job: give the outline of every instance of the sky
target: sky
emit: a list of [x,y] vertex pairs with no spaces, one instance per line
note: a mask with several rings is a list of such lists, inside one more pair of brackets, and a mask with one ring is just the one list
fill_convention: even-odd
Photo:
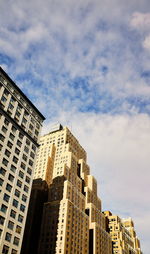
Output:
[[43,129],[43,133],[47,133],[52,125],[59,122],[70,128],[87,152],[88,162],[92,174],[97,179],[98,187],[98,194],[102,200],[103,210],[109,210],[123,218],[132,216],[137,234],[141,241],[141,246],[144,254],[149,254],[150,244],[150,4],[149,0],[77,0],[65,0],[61,1],[55,0],[0,0],[0,64],[3,68],[44,115],[46,119]]

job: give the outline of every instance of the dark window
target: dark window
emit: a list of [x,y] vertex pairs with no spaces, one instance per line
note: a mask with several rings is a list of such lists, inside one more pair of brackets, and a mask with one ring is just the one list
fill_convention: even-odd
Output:
[[22,184],[23,183],[19,180],[17,180],[17,186],[21,188]]
[[25,203],[27,200],[27,196],[23,194],[22,197],[22,199]]
[[36,146],[34,145],[32,145],[32,149],[33,149],[35,153],[36,150]]
[[24,135],[20,132],[19,133],[19,138],[22,139],[23,139]]
[[16,169],[17,168],[13,165],[11,165],[10,170],[15,173]]
[[13,210],[11,210],[10,215],[13,219],[14,218],[16,217],[16,212]]
[[22,162],[21,163],[21,168],[25,170],[26,165]]
[[18,246],[19,244],[19,238],[15,237],[14,238],[14,242],[13,243]]
[[4,157],[2,162],[6,167],[8,164],[8,162]]
[[9,174],[8,178],[12,183],[14,179],[14,176],[10,174]]
[[2,130],[5,134],[7,132],[7,128],[3,126],[2,129]]
[[18,217],[18,221],[22,223],[23,221],[23,216],[19,214]]
[[22,143],[18,140],[17,139],[17,144],[20,148],[21,147]]
[[22,203],[20,206],[20,209],[23,213],[25,211],[25,207]]
[[17,165],[18,161],[18,158],[14,156],[13,157],[13,163],[14,161]]
[[11,129],[13,133],[16,133],[17,130],[13,125]]
[[27,175],[26,177],[26,182],[29,183],[30,183],[30,179]]
[[0,174],[4,176],[5,176],[6,170],[5,169],[1,167],[0,170]]
[[29,152],[29,148],[26,146],[25,146],[24,150],[27,154]]
[[16,233],[20,234],[21,232],[22,227],[21,229],[21,227],[17,225],[16,228]]
[[7,127],[9,125],[9,121],[5,118],[4,123]]
[[27,161],[27,157],[24,153],[22,159],[23,157],[23,160]]
[[12,250],[11,254],[17,254],[17,250],[13,249]]
[[15,136],[11,133],[10,132],[9,138],[13,141],[14,141]]
[[4,181],[1,177],[0,180],[0,186],[2,186]]
[[19,171],[19,177],[23,178],[24,177],[24,173],[21,171]]
[[3,199],[4,201],[9,202],[9,200],[10,196],[5,193]]
[[7,183],[6,188],[7,191],[11,192],[12,186],[11,185]]
[[20,154],[20,150],[16,148],[15,147],[15,152],[18,156]]
[[18,203],[18,201],[14,199],[12,205],[13,203],[13,206],[17,208],[18,206],[19,201]]
[[8,254],[9,250],[9,247],[5,245],[3,247],[2,254]]
[[27,138],[26,140],[26,144],[29,145],[30,145],[30,142]]
[[31,160],[29,160],[29,165],[32,166],[33,166],[33,161]]
[[6,148],[5,153],[5,155],[8,157],[10,157],[10,153],[11,155],[10,150],[9,152]]
[[30,155],[34,160],[35,155],[32,151],[30,154]]
[[31,175],[32,173],[32,171],[29,167],[27,170],[27,173]]
[[1,210],[4,214],[5,213],[7,212],[7,208],[9,208],[3,204],[1,206]]
[[28,193],[29,188],[25,185],[24,187],[24,191]]
[[1,216],[0,217],[0,225],[3,225],[5,220],[5,218]]
[[20,195],[20,191],[16,189],[15,192],[15,196],[19,197]]
[[5,238],[6,241],[10,242],[11,241],[11,237],[12,235],[11,234],[7,232]]
[[0,135],[0,140],[3,141],[4,141],[5,137],[1,134]]
[[12,230],[13,230],[14,226],[14,223],[11,221],[9,221],[8,224],[8,228]]
[[13,146],[13,144],[9,141],[8,140],[7,146],[10,148],[14,147]]

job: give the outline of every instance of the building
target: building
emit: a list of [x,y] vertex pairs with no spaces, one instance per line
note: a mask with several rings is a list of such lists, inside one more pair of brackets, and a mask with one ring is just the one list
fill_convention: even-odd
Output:
[[45,119],[43,116],[31,102],[23,93],[5,72],[1,67],[0,70],[0,253],[11,254],[19,254],[20,252],[22,241],[26,218],[30,194],[33,175],[33,170],[35,162],[35,157],[38,146],[38,139],[43,120]]
[[140,247],[140,242],[136,235],[135,229],[134,228],[134,224],[131,218],[125,219],[120,219],[117,215],[113,215],[110,211],[105,211],[104,213],[107,219],[107,229],[111,236],[113,245],[113,253],[116,254],[142,254]]
[[62,127],[61,125],[57,125],[46,135],[40,138],[40,147],[38,151],[34,178],[41,178],[47,182],[49,186],[48,191],[48,197],[47,202],[44,203],[39,244],[37,253],[52,254],[112,254],[112,244],[110,235],[106,231],[105,215],[101,211],[101,201],[97,195],[97,183],[94,177],[90,173],[90,169],[86,162],[86,153],[75,137],[72,134],[67,127]]

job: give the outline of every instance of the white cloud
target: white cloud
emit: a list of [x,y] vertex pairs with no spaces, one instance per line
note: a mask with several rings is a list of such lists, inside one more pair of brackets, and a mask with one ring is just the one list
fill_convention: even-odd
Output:
[[143,47],[146,49],[150,50],[150,35],[146,37],[143,42]]
[[133,27],[137,29],[141,29],[145,30],[148,29],[149,31],[150,27],[150,12],[146,13],[135,12],[134,14],[133,12],[132,18],[130,23],[132,27]]

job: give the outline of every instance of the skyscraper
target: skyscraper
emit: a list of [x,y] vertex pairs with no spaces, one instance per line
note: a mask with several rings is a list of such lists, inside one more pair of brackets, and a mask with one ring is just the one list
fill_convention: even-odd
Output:
[[140,247],[140,242],[136,235],[135,229],[134,228],[134,224],[131,218],[126,219],[122,219],[117,216],[118,215],[114,215],[109,211],[105,211],[104,213],[107,219],[107,229],[111,236],[113,244],[113,254],[142,254]]
[[25,223],[31,189],[36,152],[38,145],[38,139],[43,120],[45,119],[41,113],[38,110],[16,85],[0,66],[0,253],[11,254],[19,254],[21,246]]
[[60,125],[58,125],[46,135],[40,138],[40,147],[38,153],[34,178],[41,178],[47,181],[49,188],[47,201],[44,205],[39,245],[38,250],[38,254],[44,253],[55,254],[112,254],[112,245],[110,236],[106,231],[105,217],[101,210],[101,201],[97,195],[97,184],[95,178],[90,173],[90,169],[86,162],[86,153],[75,137],[72,134],[67,127],[64,128]]

